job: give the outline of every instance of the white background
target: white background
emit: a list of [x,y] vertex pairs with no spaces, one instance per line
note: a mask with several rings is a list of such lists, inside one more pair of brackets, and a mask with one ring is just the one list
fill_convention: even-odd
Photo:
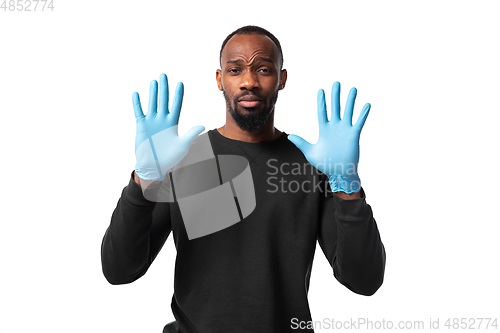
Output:
[[214,81],[220,46],[227,34],[246,24],[260,25],[275,34],[282,44],[289,81],[277,100],[275,127],[313,142],[317,139],[316,92],[323,87],[329,97],[332,82],[341,81],[343,106],[351,86],[358,89],[355,119],[366,101],[373,105],[361,137],[360,175],[387,251],[385,283],[373,297],[355,295],[336,281],[322,251],[317,247],[309,295],[313,320],[363,318],[374,320],[424,320],[440,318],[442,330],[445,318],[499,317],[498,213],[498,142],[500,71],[498,1],[308,1],[297,4],[262,1],[72,1],[54,0],[54,11],[14,12],[0,10],[0,93],[2,161],[0,165],[2,178],[0,249],[1,261],[0,332],[161,332],[163,325],[174,319],[170,307],[172,293],[175,250],[171,236],[147,274],[133,284],[115,287],[106,282],[100,267],[100,243],[118,199],[134,167],[135,121],[130,97],[136,90],[147,104],[149,82],[165,72],[172,89],[179,80],[185,83],[185,95],[179,133],[201,123],[209,130],[224,125],[224,100]]

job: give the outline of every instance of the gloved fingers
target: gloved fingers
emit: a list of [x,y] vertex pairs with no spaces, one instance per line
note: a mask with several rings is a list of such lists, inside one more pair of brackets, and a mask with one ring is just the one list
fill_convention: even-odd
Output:
[[163,73],[160,75],[159,82],[159,102],[158,111],[159,115],[167,115],[169,112],[168,108],[169,98],[169,89],[167,76]]
[[342,120],[345,121],[350,125],[352,125],[352,119],[354,106],[357,93],[357,89],[353,87],[350,91],[348,97]]
[[144,116],[142,109],[140,100],[139,95],[137,92],[134,92],[132,98],[133,105],[136,121],[139,119],[143,118]]
[[150,85],[149,100],[148,115],[147,113],[146,117],[149,118],[156,116],[157,110],[158,90],[158,84],[156,80],[153,80]]
[[173,123],[178,125],[182,104],[184,91],[184,87],[182,82],[179,82],[176,87],[175,93],[170,113],[170,116],[173,117]]
[[188,143],[188,146],[190,146],[192,142],[196,139],[197,136],[205,130],[205,127],[200,125],[192,128],[185,134],[182,137],[183,140]]
[[328,122],[327,109],[325,99],[325,94],[323,89],[318,90],[317,99],[317,103],[318,121],[321,129],[321,125],[327,122]]
[[332,87],[331,98],[332,107],[331,114],[331,121],[339,121],[341,120],[340,115],[340,84],[337,80],[333,85]]
[[355,125],[354,126],[359,132],[361,131],[364,125],[370,111],[371,107],[370,103],[366,103],[363,108],[359,116]]
[[291,134],[286,137],[293,143],[300,149],[305,156],[306,154],[306,153],[310,148],[312,145],[308,142],[299,136]]

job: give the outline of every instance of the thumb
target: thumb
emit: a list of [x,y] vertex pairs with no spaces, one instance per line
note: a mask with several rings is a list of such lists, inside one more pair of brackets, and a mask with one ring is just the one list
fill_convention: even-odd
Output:
[[200,125],[201,126],[196,126],[190,129],[187,133],[182,136],[182,139],[189,143],[190,146],[193,140],[201,133],[205,130],[205,127]]
[[306,154],[306,151],[310,149],[311,144],[299,136],[291,134],[289,135],[288,136],[288,140],[289,140],[296,145],[298,149],[302,151],[302,153]]

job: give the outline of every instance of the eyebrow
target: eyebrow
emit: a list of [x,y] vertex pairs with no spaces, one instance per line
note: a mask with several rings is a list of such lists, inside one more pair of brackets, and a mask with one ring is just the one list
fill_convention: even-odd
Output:
[[[259,56],[255,58],[255,60],[259,60],[267,62],[274,63],[274,62],[271,58]],[[243,62],[243,60],[239,59],[237,60],[229,60],[225,63],[236,63]]]

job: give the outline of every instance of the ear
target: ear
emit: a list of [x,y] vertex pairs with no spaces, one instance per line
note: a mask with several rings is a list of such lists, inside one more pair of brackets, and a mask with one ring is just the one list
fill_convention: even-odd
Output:
[[217,69],[216,72],[216,79],[219,91],[223,91],[222,80],[221,82],[222,78],[222,73],[220,69]]
[[284,89],[287,79],[287,71],[288,70],[285,69],[281,70],[280,80],[280,84],[279,89],[280,90]]

